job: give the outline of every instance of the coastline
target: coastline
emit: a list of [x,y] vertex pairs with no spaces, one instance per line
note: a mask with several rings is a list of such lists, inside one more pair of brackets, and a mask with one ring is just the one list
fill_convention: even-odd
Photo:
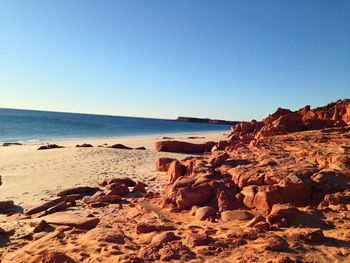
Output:
[[[0,174],[2,178],[2,184],[0,188],[0,200],[11,199],[26,209],[40,203],[61,190],[76,186],[95,185],[103,179],[115,177],[129,177],[135,180],[147,182],[149,191],[160,192],[168,181],[166,174],[154,171],[156,160],[160,157],[169,157],[179,159],[185,158],[189,154],[181,154],[154,151],[155,142],[166,136],[178,140],[199,143],[207,141],[216,141],[225,139],[224,132],[195,132],[193,133],[152,135],[146,136],[133,136],[109,138],[68,140],[57,140],[41,142],[34,142],[4,147],[0,147]],[[55,143],[66,148],[37,151],[38,146],[46,143]],[[128,150],[112,149],[107,147],[119,143],[133,148],[144,147],[148,150]],[[75,148],[76,144],[88,143],[92,144],[94,148]],[[188,139],[188,137],[200,137],[195,139]],[[99,145],[104,147],[95,147]]]

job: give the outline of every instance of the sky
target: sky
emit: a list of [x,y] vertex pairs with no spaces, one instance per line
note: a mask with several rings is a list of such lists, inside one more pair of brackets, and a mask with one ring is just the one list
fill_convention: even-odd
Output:
[[0,0],[0,107],[103,114],[165,118],[174,118],[180,116],[206,117],[233,120],[261,119],[279,107],[289,108],[295,110],[309,104],[313,107],[324,105],[335,100],[350,97],[350,0],[283,0],[230,1],[184,0],[112,1],[70,0],[50,1]]

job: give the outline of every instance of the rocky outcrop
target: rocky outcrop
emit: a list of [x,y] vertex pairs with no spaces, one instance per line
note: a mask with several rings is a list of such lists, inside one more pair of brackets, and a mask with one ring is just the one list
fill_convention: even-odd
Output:
[[43,150],[54,149],[63,148],[65,147],[54,144],[48,144],[46,145],[41,146],[36,150]]
[[337,127],[344,127],[350,124],[350,100],[344,99],[327,105],[323,107],[312,109],[308,106],[294,112],[287,109],[278,108],[276,112],[259,122],[254,120],[251,122],[243,122],[238,124],[233,128],[229,138],[233,141],[263,137],[300,131],[314,130]]
[[[309,205],[318,205],[323,201],[324,207],[332,202],[330,195],[350,189],[350,159],[345,146],[349,144],[350,132],[349,122],[350,100],[343,100],[312,110],[308,106],[296,112],[281,108],[260,122],[255,121],[239,123],[233,130],[227,141],[220,141],[208,152],[196,157],[190,157],[180,161],[173,161],[167,170],[170,182],[165,191],[162,205],[177,210],[189,210],[194,206],[209,206],[220,212],[242,208],[255,210],[264,215],[269,215],[277,205],[284,204],[294,207],[305,207]],[[170,151],[187,151],[191,152],[187,144],[171,141],[157,144],[158,149],[164,148]]]
[[156,151],[163,152],[185,153],[190,154],[200,154],[206,152],[210,152],[212,148],[215,144],[215,142],[209,142],[201,144],[196,144],[187,142],[166,140],[164,141],[160,141],[156,142],[155,149]]

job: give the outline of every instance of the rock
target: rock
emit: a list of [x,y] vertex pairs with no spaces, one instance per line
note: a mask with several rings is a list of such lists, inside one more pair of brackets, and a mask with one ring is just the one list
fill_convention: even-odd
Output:
[[246,227],[253,227],[257,224],[261,222],[266,222],[266,218],[264,216],[258,215],[260,216],[256,216],[252,219],[246,224]]
[[82,147],[86,148],[93,147],[93,145],[85,143],[84,143],[80,145],[79,144],[75,146],[78,147]]
[[42,254],[41,258],[41,262],[44,263],[74,263],[77,261],[75,261],[71,258],[65,254],[59,252],[55,252],[51,251],[52,252],[46,252]]
[[66,212],[58,212],[53,214],[52,214],[42,217],[42,220],[45,220],[48,224],[52,224],[69,226],[74,227],[80,229],[87,229],[85,230],[91,229],[96,227],[100,220],[97,218],[85,217],[70,213]]
[[41,146],[36,150],[45,150],[52,149],[63,148],[65,147],[54,144],[49,144],[47,145]]
[[5,201],[0,201],[0,211],[12,208],[14,207],[14,201],[12,200],[7,200]]
[[113,145],[109,148],[118,149],[130,150],[133,149],[122,144],[115,144]]
[[289,234],[290,238],[296,241],[311,242],[320,242],[324,241],[325,237],[322,230],[320,229],[301,229],[295,233],[293,233],[293,232]]
[[150,219],[143,222],[137,224],[136,229],[137,234],[144,233],[146,233],[158,231],[166,231],[175,230],[175,227],[172,225],[165,223],[162,221],[160,220]]
[[208,206],[204,206],[206,207],[199,207],[196,211],[195,215],[195,219],[200,220],[205,220],[211,217],[216,213],[216,209],[212,207]]
[[182,210],[191,208],[194,205],[201,205],[206,204],[211,200],[214,195],[213,189],[207,184],[204,184],[193,187],[187,187],[181,188],[177,190],[174,197],[175,199],[176,207]]
[[171,163],[177,159],[165,157],[162,157],[158,159],[156,163],[156,171],[165,172],[167,171]]
[[105,194],[108,195],[112,195],[123,196],[128,194],[129,192],[129,188],[126,186],[122,184],[121,185],[117,184],[113,184],[116,186],[112,187],[111,185],[110,189],[112,189]]
[[172,162],[171,163],[168,168],[167,173],[170,179],[170,183],[174,183],[178,178],[185,175],[186,171],[186,167],[179,162],[179,161],[176,160]]
[[50,208],[51,207],[55,206],[61,202],[65,200],[63,199],[65,198],[61,197],[47,202],[43,204],[30,209],[25,212],[28,215],[32,215],[37,213],[42,212]]
[[231,211],[227,211],[221,212],[221,218],[223,221],[240,220],[249,220],[255,217],[254,216],[254,215],[248,211],[246,210],[235,210]]
[[288,249],[288,244],[286,241],[286,240],[279,236],[275,235],[269,237],[265,240],[264,249],[276,252],[282,252]]
[[138,257],[147,262],[152,262],[157,261],[161,262],[168,261],[172,261],[176,260],[180,262],[187,262],[195,258],[195,253],[191,251],[188,247],[183,245],[181,241],[171,241],[173,242],[168,242],[164,244],[151,244],[145,247],[141,247]]
[[187,142],[177,141],[171,141],[168,140],[164,141],[157,141],[155,146],[155,150],[159,152],[173,152],[177,153],[198,154],[203,153],[206,151],[210,151],[211,149],[210,145],[202,144],[196,144]]
[[36,224],[33,230],[33,233],[37,233],[42,232],[49,226],[45,220],[41,220],[38,224]]
[[76,187],[67,189],[59,192],[59,193],[56,194],[59,196],[66,196],[74,194],[84,194],[91,195],[98,190],[100,189],[98,188],[91,187],[85,186],[79,186],[81,187]]
[[21,143],[11,142],[6,142],[1,145],[5,147],[16,145],[18,146],[19,145],[23,145]]
[[104,242],[116,244],[124,244],[127,242],[125,241],[126,237],[125,234],[120,230],[111,228],[109,227],[97,227],[89,231],[84,235],[84,239],[87,240],[93,240],[99,242]]
[[175,238],[175,234],[172,232],[164,232],[159,234],[158,234],[153,237],[151,243],[152,244],[162,244],[170,241],[174,239]]
[[146,148],[144,147],[137,147],[133,149],[137,150],[146,150]]
[[210,244],[212,241],[212,239],[208,236],[204,234],[202,234],[190,233],[186,235],[185,241],[186,245],[193,248],[199,246],[204,246]]
[[278,222],[282,219],[284,219],[287,221],[286,222],[290,223],[300,212],[297,208],[292,206],[288,204],[277,204],[273,205],[272,209],[267,219],[271,224],[274,224]]
[[[129,187],[134,187],[136,184],[136,182],[129,178],[115,178],[111,179],[108,179],[101,182],[100,185],[103,186],[115,184],[116,185],[122,185],[122,184]],[[111,187],[110,189],[112,189]]]
[[49,209],[46,210],[46,214],[51,214],[59,211],[66,210],[64,209],[68,208],[68,203],[65,201],[63,201],[54,206],[49,208]]
[[86,204],[99,203],[115,203],[121,201],[121,197],[118,195],[113,195],[109,194],[111,195],[102,195],[89,197],[85,197],[83,200]]
[[145,183],[141,182],[137,182],[134,188],[133,187],[133,192],[140,193],[147,193],[146,189],[144,189],[148,186]]

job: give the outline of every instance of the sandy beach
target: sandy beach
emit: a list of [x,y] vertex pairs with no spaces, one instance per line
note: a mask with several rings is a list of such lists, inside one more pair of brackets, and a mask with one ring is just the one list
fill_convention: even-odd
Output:
[[[45,144],[45,142],[27,144],[16,146],[0,147],[0,174],[2,178],[2,185],[0,189],[0,200],[12,199],[18,205],[26,209],[39,204],[53,196],[59,191],[70,187],[88,185],[95,185],[101,180],[114,177],[127,177],[147,183],[150,191],[159,192],[168,180],[164,173],[156,172],[155,167],[156,160],[160,157],[170,157],[180,159],[185,158],[188,154],[181,154],[161,152],[156,152],[154,148],[155,142],[163,137],[168,137],[178,140],[199,143],[207,141],[216,141],[226,139],[222,132],[210,132],[198,134],[173,134],[154,136],[126,137],[103,139],[89,139],[62,141],[49,141],[53,143],[66,147],[61,149],[54,149],[38,151],[38,147]],[[117,143],[123,144],[133,148],[144,146],[147,150],[130,150],[112,149],[107,147]],[[94,148],[76,148],[75,145],[89,142]],[[195,139],[188,139],[188,137],[199,137]],[[99,145],[104,147],[96,147]]]

